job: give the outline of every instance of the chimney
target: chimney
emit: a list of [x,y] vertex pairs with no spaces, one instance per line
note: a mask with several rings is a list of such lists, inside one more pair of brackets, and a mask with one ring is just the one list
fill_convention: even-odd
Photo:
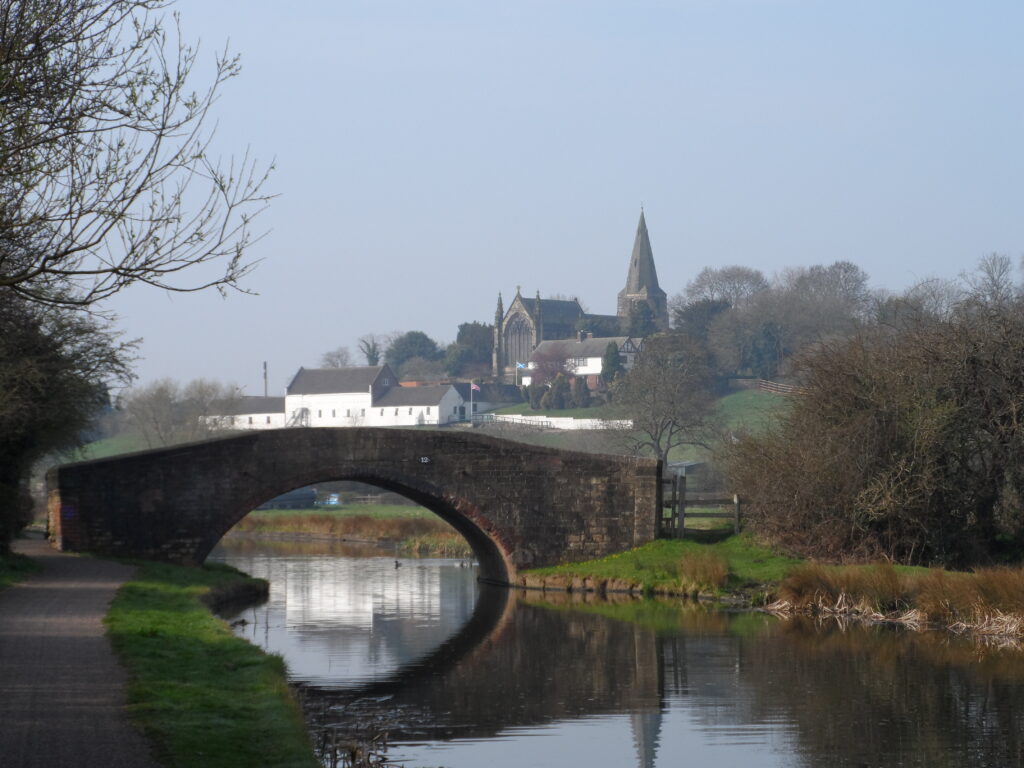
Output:
[[578,331],[578,341],[580,342],[584,341],[587,337],[588,334],[585,331],[582,330]]

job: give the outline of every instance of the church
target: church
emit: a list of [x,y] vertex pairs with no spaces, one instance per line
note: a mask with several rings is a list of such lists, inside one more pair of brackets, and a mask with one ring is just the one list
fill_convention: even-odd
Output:
[[582,338],[586,336],[599,339],[626,335],[631,316],[639,304],[646,304],[657,330],[668,330],[669,324],[666,293],[659,286],[645,218],[641,211],[625,285],[618,295],[616,315],[598,315],[585,313],[577,300],[542,299],[538,290],[536,298],[524,298],[518,289],[506,312],[499,294],[495,317],[492,356],[492,374],[499,380],[514,374],[517,364],[525,365],[538,346],[544,341]]

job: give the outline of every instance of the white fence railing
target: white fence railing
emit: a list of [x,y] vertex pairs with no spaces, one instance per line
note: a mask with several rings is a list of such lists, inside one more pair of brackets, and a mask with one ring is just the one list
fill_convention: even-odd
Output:
[[576,430],[632,429],[632,421],[628,420],[585,419],[569,417],[531,416],[527,415],[501,414],[475,414],[473,418],[474,422],[491,423],[507,423],[543,429]]

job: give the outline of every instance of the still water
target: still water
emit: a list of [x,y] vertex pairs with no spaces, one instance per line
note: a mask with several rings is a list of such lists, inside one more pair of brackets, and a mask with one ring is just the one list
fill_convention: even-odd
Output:
[[388,758],[409,767],[496,768],[739,766],[1024,766],[1024,652],[1012,647],[984,646],[942,633],[911,633],[893,628],[777,619],[757,613],[728,613],[680,603],[626,600],[609,602],[480,587],[474,569],[454,560],[410,560],[340,545],[227,542],[211,556],[271,581],[270,602],[232,617],[238,634],[286,659],[317,746],[388,732]]

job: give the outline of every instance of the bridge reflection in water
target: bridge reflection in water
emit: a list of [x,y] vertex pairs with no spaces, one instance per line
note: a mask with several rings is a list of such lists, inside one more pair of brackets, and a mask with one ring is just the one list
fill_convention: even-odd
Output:
[[[709,761],[720,767],[755,760],[758,765],[873,766],[897,765],[978,766],[1024,765],[1024,662],[1016,649],[981,651],[975,645],[938,634],[910,634],[883,627],[815,626],[804,621],[782,622],[760,614],[717,614],[700,607],[630,601],[603,603],[593,599],[574,601],[569,596],[496,590],[483,592],[467,622],[432,651],[388,673],[348,685],[300,684],[301,695],[315,738],[322,743],[367,729],[388,730],[398,756],[405,757],[403,745],[446,744],[479,751],[488,739],[514,740],[523,729],[573,730],[589,722],[595,744],[576,743],[580,765],[622,765],[623,747],[630,753],[629,762],[642,768]],[[599,737],[627,718],[632,744],[620,745],[617,756],[603,763]],[[460,765],[455,751],[414,763]],[[520,765],[510,756],[507,763],[489,762],[491,767]],[[521,758],[522,741],[510,750]]]

